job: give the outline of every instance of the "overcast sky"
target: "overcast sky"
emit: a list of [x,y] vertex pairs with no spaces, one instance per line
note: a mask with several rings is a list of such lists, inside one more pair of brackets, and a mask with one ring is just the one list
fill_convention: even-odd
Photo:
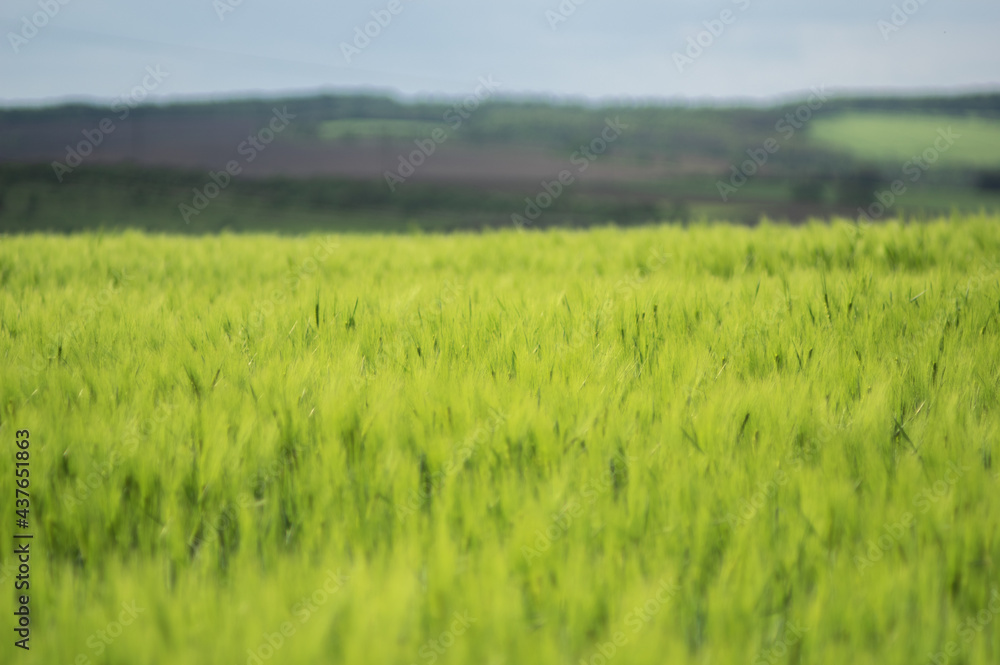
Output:
[[[0,21],[5,36],[0,49],[0,103],[6,106],[77,98],[105,102],[128,93],[145,80],[151,98],[166,99],[307,92],[366,88],[406,95],[465,95],[475,88],[479,77],[492,76],[506,94],[550,95],[622,100],[692,98],[769,98],[801,92],[815,86],[854,91],[934,89],[950,91],[1000,89],[1000,1],[981,0],[844,0],[820,3],[797,0],[717,0],[713,2],[632,0],[396,0],[324,2],[317,0],[172,0],[168,3],[119,0],[1,0]],[[701,34],[702,51],[687,47],[706,28],[704,21],[719,34]],[[370,42],[355,41],[356,31],[369,24]],[[374,23],[372,12],[381,13],[385,28]],[[358,49],[345,57],[343,43]],[[151,79],[147,67],[161,74]]]

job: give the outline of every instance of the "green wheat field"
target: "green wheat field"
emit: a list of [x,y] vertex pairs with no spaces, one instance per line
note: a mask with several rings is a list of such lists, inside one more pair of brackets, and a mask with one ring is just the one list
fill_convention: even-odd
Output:
[[[49,665],[128,664],[660,664],[667,663],[994,664],[1000,654],[1000,218],[960,216],[922,223],[657,227],[419,235],[223,235],[198,238],[139,234],[24,235],[0,237],[0,523],[3,635],[16,640],[14,534],[31,532],[31,644],[8,662]],[[28,529],[15,526],[15,457],[20,430],[30,431]]]

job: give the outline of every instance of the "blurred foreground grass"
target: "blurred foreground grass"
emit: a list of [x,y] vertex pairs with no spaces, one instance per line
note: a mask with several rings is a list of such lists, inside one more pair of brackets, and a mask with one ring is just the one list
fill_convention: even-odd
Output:
[[136,234],[0,238],[0,490],[10,510],[0,524],[3,617],[11,618],[14,432],[31,431],[32,647],[28,654],[4,644],[4,663],[606,663],[924,663],[953,644],[967,664],[1000,661],[1000,623],[988,609],[998,581],[1000,309],[1000,219],[967,216],[920,225],[697,226],[432,236],[174,237]]

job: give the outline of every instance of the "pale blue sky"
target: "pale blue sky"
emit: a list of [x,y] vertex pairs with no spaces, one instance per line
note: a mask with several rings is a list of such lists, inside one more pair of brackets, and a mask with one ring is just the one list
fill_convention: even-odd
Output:
[[[1000,90],[1000,4],[994,0],[907,0],[915,11],[901,28],[884,38],[878,20],[889,20],[899,0],[848,0],[822,3],[781,0],[660,1],[587,0],[553,30],[545,13],[558,10],[561,0],[507,0],[500,2],[445,0],[399,0],[401,11],[349,64],[339,47],[391,0],[365,0],[338,4],[306,0],[177,0],[155,3],[114,0],[4,0],[0,8],[0,105],[71,99],[111,100],[141,84],[148,65],[169,74],[150,93],[160,99],[370,88],[406,95],[460,95],[473,91],[479,76],[492,75],[508,94],[578,96],[596,99],[763,98],[792,94],[820,85],[839,90]],[[731,24],[680,73],[672,55],[685,49],[687,40],[728,8]],[[24,20],[41,11],[39,3],[59,9],[35,35],[21,42]],[[216,7],[226,1],[241,3],[220,20]]]

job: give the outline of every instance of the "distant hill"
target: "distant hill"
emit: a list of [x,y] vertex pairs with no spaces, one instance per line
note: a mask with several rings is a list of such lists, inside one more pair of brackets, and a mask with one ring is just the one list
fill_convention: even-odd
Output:
[[[105,108],[83,105],[0,110],[0,231],[131,226],[172,230],[210,229],[270,228],[280,223],[248,222],[264,208],[275,211],[294,228],[463,228],[505,224],[538,208],[537,224],[634,223],[661,219],[724,218],[754,221],[763,215],[796,221],[810,216],[855,215],[900,177],[907,152],[933,147],[936,126],[960,125],[965,133],[946,160],[923,170],[891,210],[927,214],[952,208],[999,208],[1000,152],[989,148],[1000,135],[1000,95],[904,98],[862,97],[836,98],[819,91],[799,101],[772,106],[590,106],[489,98],[409,104],[386,97],[348,95]],[[76,208],[75,184],[101,196],[95,220],[90,212],[68,218],[60,211]],[[204,209],[185,216],[181,206],[199,203],[197,192],[225,183]],[[557,185],[561,188],[550,205],[543,205]]]

